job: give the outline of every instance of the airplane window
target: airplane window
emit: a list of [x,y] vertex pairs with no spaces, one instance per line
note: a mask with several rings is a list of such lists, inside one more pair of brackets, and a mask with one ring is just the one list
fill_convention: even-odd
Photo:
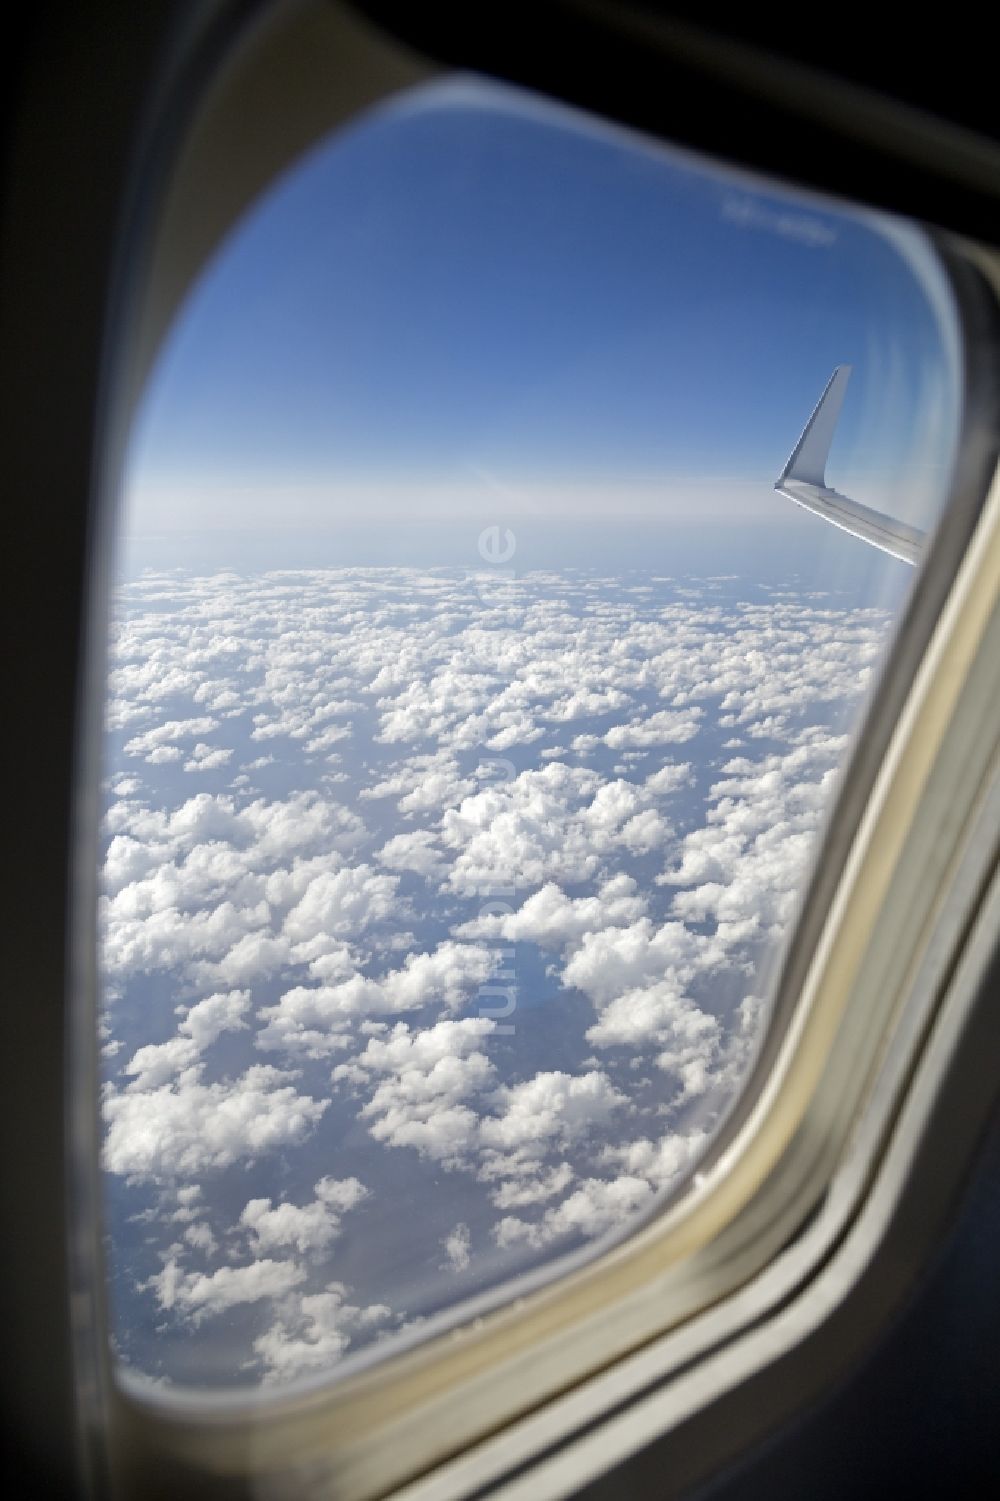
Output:
[[731,1106],[766,1021],[771,976],[867,695],[947,490],[961,394],[952,310],[932,252],[918,231],[723,171],[513,91],[461,78],[404,96],[318,146],[248,212],[193,289],[162,350],[132,432],[108,688],[101,951],[105,1208],[115,1357],[133,1380],[190,1387],[277,1386],[331,1374],[477,1311],[628,1232],[683,1180]]

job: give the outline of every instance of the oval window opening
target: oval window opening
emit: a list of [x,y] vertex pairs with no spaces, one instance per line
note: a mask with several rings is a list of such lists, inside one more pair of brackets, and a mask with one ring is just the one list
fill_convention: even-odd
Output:
[[[109,678],[101,935],[104,1163],[114,1348],[123,1371],[183,1387],[281,1386],[330,1374],[517,1290],[636,1225],[695,1163],[738,1091],[767,1015],[768,975],[789,926],[845,752],[914,570],[858,532],[859,507],[923,539],[946,495],[961,396],[949,299],[920,233],[750,181],[509,90],[462,79],[409,94],[317,147],[249,212],[194,288],[159,356],[132,434]],[[851,367],[803,450],[785,462],[834,369]]]

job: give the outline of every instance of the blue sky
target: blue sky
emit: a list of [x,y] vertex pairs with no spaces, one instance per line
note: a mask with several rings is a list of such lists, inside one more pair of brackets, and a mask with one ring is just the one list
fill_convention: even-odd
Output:
[[[266,194],[226,240],[179,314],[147,391],[133,438],[127,530],[133,534],[310,530],[462,515],[687,519],[713,516],[783,518],[787,510],[770,487],[834,364],[851,363],[855,372],[833,455],[833,479],[869,502],[921,517],[937,492],[954,420],[949,332],[905,256],[873,222],[772,192],[505,90],[461,82],[420,91],[320,145]],[[932,285],[919,247],[906,252]]]

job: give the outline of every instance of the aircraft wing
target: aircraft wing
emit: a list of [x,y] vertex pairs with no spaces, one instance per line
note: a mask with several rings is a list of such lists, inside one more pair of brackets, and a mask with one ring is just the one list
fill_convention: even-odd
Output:
[[775,486],[777,491],[830,523],[901,560],[914,565],[921,560],[926,546],[926,533],[892,517],[854,501],[827,487],[825,480],[826,463],[851,370],[851,366],[841,365],[835,369]]

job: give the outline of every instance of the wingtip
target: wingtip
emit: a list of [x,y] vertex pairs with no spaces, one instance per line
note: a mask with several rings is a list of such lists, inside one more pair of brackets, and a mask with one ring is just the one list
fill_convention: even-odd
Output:
[[835,367],[788,460],[777,482],[777,487],[790,480],[812,484],[820,488],[825,487],[825,468],[852,367],[848,364],[840,364]]

